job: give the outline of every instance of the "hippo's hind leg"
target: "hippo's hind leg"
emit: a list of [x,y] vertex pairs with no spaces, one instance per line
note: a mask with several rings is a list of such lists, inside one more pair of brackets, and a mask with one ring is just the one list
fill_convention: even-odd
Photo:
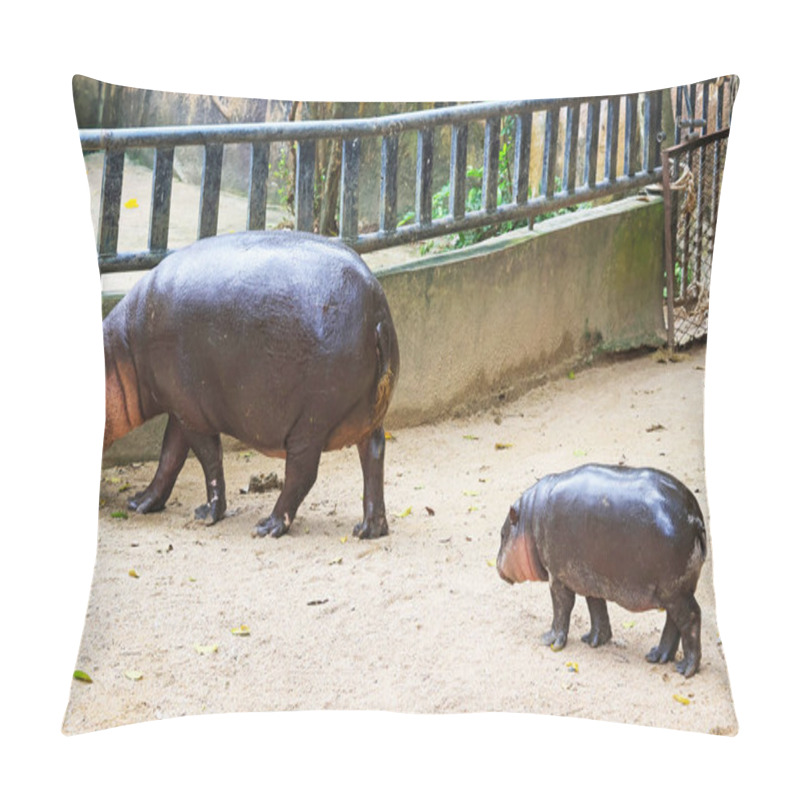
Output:
[[355,526],[353,533],[359,538],[364,539],[377,538],[388,534],[388,524],[386,518],[384,499],[384,474],[385,434],[383,427],[379,426],[366,438],[357,444],[363,475],[363,521]]
[[699,668],[701,657],[701,643],[700,639],[701,623],[701,611],[693,595],[689,595],[666,605],[667,618],[659,645],[651,650],[646,657],[650,663],[665,663],[674,659],[681,639],[683,643],[684,658],[676,664],[676,669],[687,678],[695,674]]
[[284,486],[269,517],[259,521],[256,527],[256,534],[262,537],[268,535],[277,538],[286,533],[295,517],[297,510],[316,480],[322,448],[318,446],[307,444],[303,447],[293,448],[291,443],[287,441],[287,451]]
[[701,610],[693,595],[689,595],[687,598],[683,598],[672,613],[680,632],[684,657],[675,665],[678,672],[688,678],[695,674],[699,669],[701,658]]
[[189,444],[177,419],[170,415],[168,420],[163,439],[159,462],[154,478],[146,489],[136,494],[127,504],[130,509],[142,513],[155,512],[163,509],[172,491],[178,475],[184,464],[189,450]]
[[588,644],[592,647],[596,647],[606,643],[611,640],[612,634],[606,602],[603,598],[586,597],[591,623],[591,627],[589,632],[581,637],[582,641]]
[[559,651],[566,645],[570,622],[570,617],[575,601],[575,593],[559,581],[551,576],[550,589],[553,606],[553,622],[550,630],[542,636],[542,643],[549,646],[554,651]]
[[202,434],[190,431],[183,431],[186,437],[190,447],[197,457],[203,470],[206,484],[207,502],[195,509],[195,518],[205,520],[211,525],[224,517],[226,509],[226,497],[223,467],[221,439],[219,434]]

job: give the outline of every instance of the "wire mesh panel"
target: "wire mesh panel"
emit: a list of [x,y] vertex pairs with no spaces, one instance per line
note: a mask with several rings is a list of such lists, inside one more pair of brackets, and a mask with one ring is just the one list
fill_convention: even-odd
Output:
[[668,346],[680,347],[706,335],[708,330],[709,293],[713,250],[720,193],[729,129],[724,129],[708,136],[698,137],[662,152],[662,177],[664,184],[665,216],[665,291]]

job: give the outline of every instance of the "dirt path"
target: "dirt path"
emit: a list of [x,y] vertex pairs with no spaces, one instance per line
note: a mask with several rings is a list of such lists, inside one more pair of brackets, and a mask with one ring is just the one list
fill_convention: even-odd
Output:
[[[144,487],[153,475],[154,463],[104,470],[100,495],[98,555],[78,666],[93,678],[92,684],[74,682],[64,728],[71,733],[159,718],[249,710],[328,709],[379,709],[414,712],[527,711],[727,734],[737,730],[715,614],[711,560],[706,564],[697,596],[703,610],[702,671],[688,682],[671,667],[648,665],[643,656],[657,642],[664,617],[659,611],[635,614],[610,605],[614,640],[594,651],[579,640],[589,621],[585,605],[579,598],[572,619],[572,634],[566,649],[556,654],[537,642],[552,618],[549,593],[545,584],[506,585],[494,570],[501,525],[510,503],[541,475],[590,461],[656,466],[671,471],[695,490],[708,520],[704,474],[702,421],[705,349],[699,346],[678,363],[659,363],[649,354],[592,368],[537,389],[516,401],[468,418],[394,432],[387,447],[386,488],[391,534],[380,541],[360,542],[350,534],[360,515],[361,478],[354,449],[323,455],[319,478],[288,535],[278,540],[251,538],[254,524],[270,510],[276,494],[240,494],[253,475],[283,471],[283,464],[243,450],[225,454],[230,517],[210,529],[192,519],[192,510],[204,497],[201,471],[194,459],[187,463],[167,509],[158,515],[117,517],[130,493]],[[247,637],[231,633],[247,625]]]

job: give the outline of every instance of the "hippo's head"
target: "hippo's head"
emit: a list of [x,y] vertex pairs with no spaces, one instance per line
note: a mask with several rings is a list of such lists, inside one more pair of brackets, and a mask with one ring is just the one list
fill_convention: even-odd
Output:
[[525,581],[548,580],[548,575],[535,552],[535,543],[529,530],[526,536],[526,528],[531,527],[525,524],[526,514],[520,512],[526,498],[524,494],[510,509],[501,531],[501,543],[496,562],[496,568],[501,578],[512,584]]

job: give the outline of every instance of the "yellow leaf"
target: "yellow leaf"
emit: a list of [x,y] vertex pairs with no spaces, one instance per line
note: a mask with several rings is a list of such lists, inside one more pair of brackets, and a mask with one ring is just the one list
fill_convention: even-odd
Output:
[[478,496],[478,492],[474,491],[463,491],[464,496]]
[[502,450],[511,448],[513,445],[510,443],[496,443],[495,445],[495,449],[498,450]]
[[129,679],[134,681],[138,681],[142,679],[144,673],[134,670],[129,670],[124,673],[125,677]]
[[209,654],[218,651],[218,643],[214,643],[210,645],[203,645],[195,644],[194,647],[197,653],[202,654],[200,655]]
[[408,507],[405,511],[401,512],[398,516],[400,518],[404,518],[408,516],[412,513],[412,507]]
[[496,564],[495,560],[491,559],[490,559],[488,560],[487,561],[487,565],[491,567],[495,567],[497,565]]
[[340,542],[343,544],[347,542],[348,538],[347,536],[343,536],[345,537],[340,537]]
[[630,621],[623,622],[623,627],[627,629],[630,629],[634,627],[636,623],[636,622],[632,620]]
[[480,509],[476,506],[469,506],[467,510],[468,513],[473,513],[471,512],[476,511]]
[[691,701],[687,698],[683,696],[678,694],[674,694],[673,699],[685,706],[689,705]]
[[139,207],[136,198],[130,198],[129,200],[125,202],[124,207],[127,209],[132,209],[137,208]]
[[566,662],[566,667],[567,667],[569,671],[576,673],[580,672],[579,671],[577,662],[569,661],[571,662]]
[[390,432],[389,431],[385,431],[385,440],[395,440],[395,439],[394,435]]
[[250,632],[249,627],[245,625],[241,625],[241,626],[237,628],[231,629],[231,633],[236,636],[249,636]]
[[135,569],[130,569],[128,573],[129,576],[133,578],[137,578],[138,580],[139,576]]

